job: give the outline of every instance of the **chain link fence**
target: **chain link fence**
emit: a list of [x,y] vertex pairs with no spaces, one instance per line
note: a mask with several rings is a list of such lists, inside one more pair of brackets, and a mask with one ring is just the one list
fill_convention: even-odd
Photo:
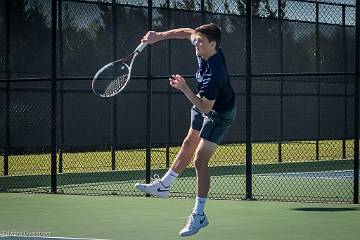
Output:
[[[189,127],[190,105],[183,95],[169,87],[167,80],[169,74],[180,73],[186,76],[191,87],[195,88],[196,59],[190,43],[179,40],[163,41],[151,46],[151,50],[142,52],[135,63],[133,77],[124,92],[111,99],[101,99],[93,95],[90,84],[93,75],[99,67],[130,52],[149,29],[160,31],[178,27],[196,27],[204,23],[215,22],[223,28],[222,44],[236,97],[238,112],[236,121],[210,162],[211,186],[209,197],[223,199],[240,199],[249,198],[265,200],[334,202],[358,202],[358,169],[356,151],[356,122],[358,118],[354,109],[359,100],[356,96],[356,64],[355,37],[356,31],[355,2],[339,1],[252,0],[252,63],[250,75],[246,68],[247,39],[246,0],[155,0],[151,1],[105,0],[57,0],[55,10],[50,0],[5,0],[0,3],[0,192],[47,192],[73,194],[142,196],[133,188],[136,182],[148,182],[154,173],[163,174],[172,164]],[[193,197],[195,188],[195,170],[191,164],[181,175],[172,188],[172,197]],[[247,118],[251,118],[251,149],[246,149]],[[251,96],[252,109],[246,109],[246,96]],[[246,91],[247,77],[251,78],[251,91]],[[52,34],[53,20],[57,27],[56,40]],[[56,73],[52,69],[51,62],[56,59]],[[56,126],[56,136],[51,134],[52,126]],[[50,97],[56,90],[56,102]],[[247,156],[251,156],[250,169]]]

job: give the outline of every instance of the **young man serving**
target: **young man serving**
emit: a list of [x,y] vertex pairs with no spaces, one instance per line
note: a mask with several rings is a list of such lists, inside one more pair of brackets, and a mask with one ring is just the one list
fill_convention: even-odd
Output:
[[185,80],[181,75],[175,74],[168,79],[171,86],[181,91],[193,105],[191,109],[191,120],[190,127],[177,156],[167,173],[160,179],[156,179],[149,184],[140,184],[138,183],[134,186],[139,190],[146,193],[163,198],[168,197],[171,185],[179,175],[188,165],[194,157],[194,163],[196,171],[196,179],[197,183],[195,207],[193,209],[184,228],[179,233],[180,236],[190,236],[196,233],[202,228],[208,225],[209,222],[204,210],[210,186],[210,180],[208,163],[225,133],[234,121],[236,113],[234,92],[229,80],[228,73],[223,53],[220,48],[221,34],[221,30],[216,24],[210,23],[199,27],[195,29],[187,28],[178,28],[163,32],[150,31],[143,37],[142,41],[149,44],[168,39],[185,39],[190,40],[195,47],[196,54],[198,62],[198,69],[196,73],[197,87],[197,94],[190,89]]

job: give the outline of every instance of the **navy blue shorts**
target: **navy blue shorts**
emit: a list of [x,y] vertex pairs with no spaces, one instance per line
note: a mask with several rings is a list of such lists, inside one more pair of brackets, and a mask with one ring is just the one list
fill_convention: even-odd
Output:
[[221,142],[224,136],[227,131],[231,126],[235,119],[236,115],[236,106],[229,110],[218,112],[212,110],[207,114],[202,113],[202,112],[194,106],[191,109],[191,128],[200,132],[200,137],[211,142],[218,144]]

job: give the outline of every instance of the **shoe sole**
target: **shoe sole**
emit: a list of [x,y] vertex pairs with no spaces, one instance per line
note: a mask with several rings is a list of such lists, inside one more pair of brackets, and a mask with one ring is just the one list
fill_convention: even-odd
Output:
[[192,236],[199,232],[202,228],[206,227],[209,223],[208,221],[206,224],[201,227],[195,232],[192,233],[188,235],[183,235],[179,234],[179,236],[183,237],[187,237]]

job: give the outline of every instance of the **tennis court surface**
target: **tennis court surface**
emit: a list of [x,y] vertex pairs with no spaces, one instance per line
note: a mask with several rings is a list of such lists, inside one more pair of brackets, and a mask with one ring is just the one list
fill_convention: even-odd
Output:
[[[84,196],[37,194],[1,193],[0,198],[0,239],[107,239],[111,240],[128,239],[179,239],[178,232],[183,226],[193,205],[193,199],[163,199],[139,197],[97,196]],[[279,240],[286,239],[314,239],[318,240],[341,239],[359,239],[360,233],[358,226],[360,219],[360,209],[359,205],[342,204],[297,203],[279,202],[245,201],[210,200],[206,208],[210,223],[208,227],[202,230],[191,239],[275,239]]]

